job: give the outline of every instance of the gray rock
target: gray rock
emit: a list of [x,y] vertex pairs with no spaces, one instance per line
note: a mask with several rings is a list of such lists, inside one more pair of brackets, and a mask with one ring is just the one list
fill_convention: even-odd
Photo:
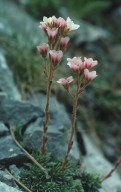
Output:
[[10,175],[7,175],[9,174],[5,172],[7,171],[0,171],[0,182],[3,182],[8,185],[12,187],[18,187],[13,179]]
[[19,147],[17,147],[17,146],[14,142],[11,136],[3,136],[5,137],[1,137],[0,142],[0,163],[9,165],[12,164],[16,163],[17,164],[21,164],[23,160],[27,159],[25,158],[25,154],[21,151]]
[[10,172],[11,170],[11,174],[13,174],[18,180],[20,178],[19,173],[20,175],[20,168],[19,170],[15,164],[13,164],[9,166]]
[[110,146],[109,144],[105,143],[105,145],[103,145],[103,150],[102,148],[103,152],[103,153],[107,159],[111,162],[115,162],[116,160],[116,154],[114,150],[114,146]]
[[[23,143],[25,147],[26,148],[30,150],[32,149],[39,152],[42,141],[42,120],[38,119],[36,122],[31,124],[26,130],[23,137]],[[55,126],[51,127],[52,126],[48,126],[48,136],[47,151],[52,153],[53,155],[57,157],[58,156],[63,157],[65,154],[65,145],[67,148],[67,142],[66,145],[63,139],[64,135],[58,130],[57,130]],[[54,129],[55,127],[55,131]]]
[[7,127],[1,122],[0,123],[0,137],[4,136],[9,134],[9,131]]
[[25,125],[39,117],[43,117],[44,116],[44,112],[38,107],[35,106],[28,102],[23,102],[11,100],[6,98],[7,99],[2,100],[2,102],[0,102],[0,121],[4,122],[10,125],[14,128],[17,126],[21,126]]
[[[0,10],[0,34],[4,36],[11,37],[16,39],[18,43],[18,46],[22,48],[30,48],[34,47],[40,43],[38,42],[44,42],[45,38],[44,33],[42,33],[39,27],[39,22],[37,22],[21,8],[11,0],[0,0],[0,7],[2,7]],[[8,8],[9,6],[9,10]]]
[[[93,171],[100,173],[102,176],[103,177],[113,168],[113,164],[112,166],[111,163],[106,160],[102,153],[94,144],[87,135],[83,132],[83,137],[85,144],[87,152],[87,154],[84,158],[84,165],[88,171],[95,172]],[[118,173],[115,171],[111,177],[105,181],[103,183],[103,187],[104,191],[119,192],[121,191],[121,179]]]
[[1,94],[0,95],[0,100],[7,96],[10,98],[17,99],[15,100],[20,100],[21,97],[14,82],[12,73],[8,67],[4,56],[0,53],[0,93],[3,93]]
[[2,182],[0,182],[0,191],[3,192],[22,192],[22,191],[15,188],[9,186]]
[[[65,150],[67,149],[67,145],[68,135],[69,137],[68,131],[69,131],[71,126],[69,117],[66,112],[65,107],[61,104],[58,103],[55,97],[52,97],[51,99],[50,110],[50,119],[48,127],[48,146],[47,144],[48,151],[52,152],[53,155],[60,156],[64,156],[65,154]],[[30,149],[39,150],[41,145],[42,137],[43,122],[43,118],[39,118],[37,121],[28,126],[24,134],[24,143],[25,147]],[[39,94],[29,100],[31,101],[31,102],[42,107],[43,111],[45,107],[45,103],[46,99],[44,94]]]
[[[49,122],[50,126],[53,126],[53,123],[57,128],[55,129],[60,130],[67,129],[68,126],[70,129],[70,120],[65,108],[66,107],[62,104],[60,104],[54,96],[51,96],[50,101],[50,120]],[[30,101],[30,102],[36,106],[39,106],[43,112],[44,110],[45,112],[46,99],[46,95],[41,93],[38,93],[34,95],[27,99]],[[54,127],[53,129],[55,130]]]

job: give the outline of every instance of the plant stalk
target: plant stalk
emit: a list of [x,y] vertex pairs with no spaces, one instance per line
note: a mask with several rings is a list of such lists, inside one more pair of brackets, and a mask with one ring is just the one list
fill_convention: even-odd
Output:
[[67,166],[68,161],[68,157],[73,144],[73,139],[75,131],[76,123],[76,114],[78,107],[78,98],[80,87],[80,76],[78,73],[77,78],[77,89],[75,94],[73,98],[72,96],[73,100],[73,105],[72,120],[71,133],[68,145],[67,151],[65,156],[64,161],[61,168],[61,171],[64,171],[66,164]]
[[16,183],[28,192],[33,192],[29,189],[21,182],[14,176],[12,175],[8,169],[6,169],[6,172],[14,179]]
[[13,131],[12,128],[10,128],[10,132],[13,139],[17,145],[28,157],[37,167],[38,165],[38,167],[43,173],[44,171],[44,175],[45,173],[47,180],[50,176],[48,174],[47,170],[38,163],[35,159],[35,158],[32,157],[20,144],[16,139]]
[[47,92],[47,97],[45,111],[45,119],[43,123],[43,127],[42,142],[41,150],[40,154],[43,155],[45,154],[47,141],[47,133],[49,118],[49,112],[50,100],[51,92],[52,82],[54,71],[52,63],[51,63],[50,67],[50,71],[48,79]]
[[107,180],[108,178],[112,176],[113,173],[118,167],[121,163],[121,155],[118,160],[116,162],[114,166],[111,170],[103,179],[103,181]]

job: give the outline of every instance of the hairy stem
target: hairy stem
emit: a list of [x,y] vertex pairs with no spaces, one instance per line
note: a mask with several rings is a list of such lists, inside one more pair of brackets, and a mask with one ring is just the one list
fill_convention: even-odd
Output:
[[40,151],[41,155],[42,155],[46,154],[45,153],[47,141],[47,133],[49,118],[49,110],[50,102],[51,90],[53,75],[54,71],[52,63],[51,63],[50,67],[50,71],[48,79],[47,92],[47,97],[45,111],[45,119],[43,123],[43,131],[42,140],[41,153]]
[[64,161],[62,165],[61,170],[62,172],[64,170],[66,165],[67,165],[68,161],[68,157],[73,144],[73,139],[75,131],[76,118],[76,114],[78,106],[78,98],[79,92],[78,94],[80,87],[80,77],[81,76],[77,75],[77,89],[75,94],[73,98],[73,105],[72,120],[71,133],[68,145],[67,151],[65,156]]

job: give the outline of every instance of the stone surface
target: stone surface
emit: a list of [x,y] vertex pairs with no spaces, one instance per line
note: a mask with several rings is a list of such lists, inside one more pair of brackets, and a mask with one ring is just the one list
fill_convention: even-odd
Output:
[[3,192],[22,192],[22,191],[15,188],[9,186],[2,182],[0,182],[0,191]]
[[1,121],[12,126],[14,129],[17,126],[21,126],[25,125],[39,117],[43,117],[44,116],[44,112],[38,107],[35,106],[28,102],[23,102],[7,99],[3,99],[0,103],[0,121]]
[[4,136],[9,134],[9,131],[7,127],[1,122],[0,123],[0,137]]
[[14,142],[11,136],[3,136],[5,137],[1,137],[0,140],[0,163],[9,165],[12,164],[16,163],[17,164],[22,164],[22,161],[26,159],[25,155],[20,149]]
[[3,182],[8,185],[12,187],[18,187],[13,179],[10,175],[7,175],[9,174],[5,172],[7,171],[0,171],[0,182]]
[[17,99],[15,100],[20,100],[21,97],[14,82],[12,73],[7,65],[5,58],[2,54],[1,52],[0,55],[0,93],[3,93],[1,94],[0,95],[0,102],[2,97],[2,99],[7,96],[10,98]]
[[[11,122],[14,126],[16,123],[16,119],[19,119],[23,118],[22,125],[26,125],[24,136],[24,144],[29,148],[33,148],[37,149],[40,148],[41,138],[41,133],[43,121],[43,110],[45,99],[45,95],[38,96],[38,101],[35,106],[29,103],[10,100],[5,99],[1,104],[0,109],[1,113],[0,118],[4,111],[12,111],[11,112],[12,115],[8,118],[8,114],[4,113],[6,120],[6,122]],[[67,141],[70,134],[70,119],[63,105],[58,103],[58,102],[53,96],[52,99],[50,121],[48,132],[49,137],[48,142],[48,150],[52,152],[55,155],[63,157],[67,148]],[[82,136],[84,140],[84,142],[86,149],[86,154],[84,157],[84,165],[88,171],[95,171],[100,173],[104,176],[113,166],[104,158],[102,154],[98,149],[92,142],[87,135],[83,132]],[[0,156],[1,160],[0,161],[5,163],[12,164],[17,164],[18,162],[23,163],[23,154],[20,150],[15,144],[10,135],[2,135],[0,141]],[[113,173],[115,174],[110,179],[106,181],[103,185],[104,190],[111,191],[112,188],[114,192],[119,192],[120,186],[120,179],[117,173]],[[74,145],[71,154],[73,157],[78,159],[80,155],[80,152],[78,147],[78,143],[74,141]],[[36,120],[32,121],[28,124],[27,123],[33,116],[30,115],[30,111],[32,113],[37,112]],[[17,111],[13,113],[12,109],[14,104]],[[2,123],[0,125],[2,126],[1,130],[7,130]],[[42,107],[41,111],[38,107],[38,103]],[[10,107],[11,106],[8,110],[8,103]],[[25,113],[26,107],[27,109]],[[16,112],[18,111],[21,113]],[[100,191],[103,192],[103,190]],[[112,182],[115,181],[117,182]]]
[[[70,120],[67,113],[64,105],[60,104],[54,96],[51,96],[50,103],[50,124],[53,125],[53,120],[55,124],[56,122],[57,129],[65,128],[70,125]],[[34,95],[29,97],[28,100],[33,104],[36,106],[39,106],[43,112],[45,110],[46,100],[46,95],[42,93],[38,93]],[[59,124],[59,128],[58,127]]]
[[[0,10],[0,35],[2,36],[6,36],[12,38],[14,37],[18,43],[19,47],[28,48],[36,47],[39,43],[40,42],[44,41],[45,38],[44,33],[42,33],[39,27],[39,21],[37,22],[21,8],[16,5],[12,0],[0,0],[0,7],[2,7]],[[8,8],[9,6],[9,10]]]
[[[83,138],[85,143],[87,154],[84,158],[84,165],[88,171],[94,171],[99,173],[103,176],[102,177],[106,175],[113,167],[113,165],[107,161],[104,157],[102,153],[93,143],[85,133],[83,131]],[[111,177],[104,182],[103,183],[103,187],[104,191],[115,192],[120,192],[121,190],[121,179],[117,172],[115,171]]]
[[[51,151],[54,155],[59,156],[64,156],[66,148],[67,148],[68,131],[69,131],[71,126],[70,121],[70,119],[66,111],[64,106],[61,104],[59,104],[55,97],[53,97],[51,98],[50,111],[50,119],[48,127],[48,143],[47,148],[48,146],[48,151]],[[25,147],[27,147],[35,149],[35,150],[40,149],[42,135],[43,123],[44,118],[38,118],[37,121],[28,126],[24,134],[24,143]],[[44,111],[46,98],[44,94],[38,94],[35,96],[30,98],[30,102],[31,102],[35,105],[40,106],[43,111]]]

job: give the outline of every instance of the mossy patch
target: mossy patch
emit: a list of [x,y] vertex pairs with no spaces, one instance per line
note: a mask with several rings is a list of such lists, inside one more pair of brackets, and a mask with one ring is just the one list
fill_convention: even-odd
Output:
[[39,154],[33,154],[33,155],[38,162],[47,170],[50,176],[49,180],[45,177],[44,173],[31,163],[29,163],[25,164],[20,174],[20,178],[21,182],[25,184],[32,192],[98,192],[101,187],[101,179],[99,175],[95,174],[88,173],[77,166],[75,161],[70,160],[67,166],[64,171],[61,171],[62,161],[61,159],[56,159],[50,155],[48,154],[42,157],[39,156]]

